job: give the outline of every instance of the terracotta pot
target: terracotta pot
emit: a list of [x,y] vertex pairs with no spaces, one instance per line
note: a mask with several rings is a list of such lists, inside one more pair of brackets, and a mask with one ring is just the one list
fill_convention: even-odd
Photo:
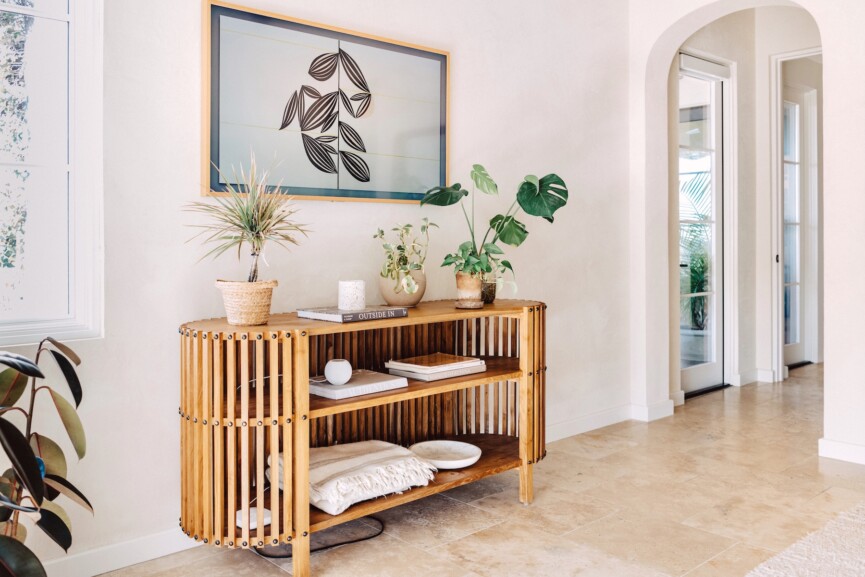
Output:
[[250,282],[217,280],[216,285],[222,292],[224,304],[227,316],[227,322],[232,325],[261,325],[268,323],[271,305],[272,291],[278,284],[276,280]]
[[[410,294],[403,289],[396,293],[394,289],[397,283],[393,278],[379,276],[379,289],[383,299],[387,304],[391,306],[414,307],[420,302],[424,294],[426,286],[426,277],[424,271],[414,270],[409,272],[417,285],[417,291]],[[402,281],[403,273],[399,273],[400,275],[399,280]]]
[[457,271],[456,275],[457,295],[456,308],[469,309],[479,309],[483,307],[482,292],[483,281],[481,276],[477,275],[473,275]]

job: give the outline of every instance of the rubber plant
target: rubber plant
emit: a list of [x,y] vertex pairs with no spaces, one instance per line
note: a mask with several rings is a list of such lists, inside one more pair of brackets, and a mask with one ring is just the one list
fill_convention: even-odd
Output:
[[[481,164],[474,164],[470,175],[473,185],[471,193],[458,183],[443,187],[430,188],[421,199],[421,205],[449,206],[459,204],[465,217],[469,231],[469,240],[460,244],[456,252],[446,255],[441,266],[453,266],[456,272],[468,273],[474,276],[494,274],[498,280],[507,271],[514,272],[511,263],[503,258],[504,252],[499,243],[515,247],[521,246],[529,234],[524,223],[517,219],[520,210],[531,216],[540,217],[552,223],[556,211],[567,204],[568,190],[563,180],[557,174],[549,174],[541,178],[533,175],[526,176],[520,184],[513,202],[505,214],[498,214],[489,221],[489,226],[479,243],[477,239],[475,223],[475,190],[490,195],[498,195],[498,186]],[[471,199],[470,214],[463,201],[467,196]]]
[[[35,362],[26,357],[0,350],[0,364],[6,367],[0,374],[0,443],[12,466],[0,476],[0,575],[18,577],[46,577],[45,569],[35,554],[24,544],[27,534],[22,514],[67,552],[72,543],[71,526],[68,515],[56,501],[61,494],[92,513],[92,507],[85,495],[66,479],[67,463],[63,452],[56,441],[32,430],[37,395],[47,395],[58,413],[78,458],[85,457],[86,440],[82,424],[76,410],[82,399],[82,388],[74,366],[80,365],[80,359],[72,349],[50,336],[39,343]],[[40,382],[45,377],[38,364],[43,353],[48,353],[59,367],[73,398],[74,405],[52,387]],[[24,433],[8,417],[17,412],[24,416]],[[25,401],[27,408],[15,405],[21,400]]]

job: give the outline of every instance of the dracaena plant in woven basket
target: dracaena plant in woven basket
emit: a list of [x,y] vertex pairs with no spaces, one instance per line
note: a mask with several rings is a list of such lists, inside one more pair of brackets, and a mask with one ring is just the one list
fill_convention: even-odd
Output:
[[241,167],[239,176],[235,173],[232,179],[227,178],[217,169],[226,187],[227,196],[187,204],[186,210],[206,215],[212,222],[190,225],[202,229],[196,237],[203,236],[205,243],[214,244],[213,248],[201,258],[216,257],[230,250],[236,249],[239,260],[244,246],[248,244],[252,260],[247,282],[218,280],[216,286],[222,290],[229,324],[254,325],[267,323],[272,291],[277,284],[277,280],[259,281],[259,259],[263,258],[265,246],[269,241],[285,247],[298,244],[298,236],[307,234],[306,226],[296,222],[293,217],[296,211],[290,202],[291,197],[281,192],[281,184],[269,185],[269,171],[259,172],[254,155],[251,155],[248,169]]
[[[70,347],[50,337],[39,343],[35,361],[14,353],[0,351],[0,403],[0,443],[12,466],[0,476],[0,575],[19,577],[45,577],[46,573],[39,559],[24,543],[27,536],[27,526],[39,528],[67,552],[72,542],[70,518],[57,500],[61,495],[92,513],[92,506],[83,493],[67,480],[67,460],[58,442],[32,429],[37,395],[48,397],[57,412],[78,458],[83,458],[86,450],[86,440],[82,424],[76,410],[82,399],[82,388],[75,369],[81,360]],[[43,384],[45,377],[38,364],[44,353],[49,353],[59,367],[73,399],[69,401],[52,386]],[[12,416],[21,422],[23,417],[23,431],[13,423]],[[20,400],[26,406],[17,406]]]

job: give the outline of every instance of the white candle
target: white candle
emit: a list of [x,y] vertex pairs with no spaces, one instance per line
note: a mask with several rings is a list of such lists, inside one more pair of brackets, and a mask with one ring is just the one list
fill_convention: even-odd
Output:
[[350,281],[339,281],[338,296],[338,308],[342,310],[359,310],[364,309],[366,305],[365,300],[365,282],[362,280],[352,280]]

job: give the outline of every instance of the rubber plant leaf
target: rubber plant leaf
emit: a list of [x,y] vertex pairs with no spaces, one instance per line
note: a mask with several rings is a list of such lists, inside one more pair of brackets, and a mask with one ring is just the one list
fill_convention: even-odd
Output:
[[65,551],[71,546],[72,540],[71,532],[68,523],[55,510],[63,510],[57,505],[47,501],[40,511],[41,515],[36,524],[41,529]]
[[41,563],[34,553],[22,543],[11,537],[0,535],[0,561],[4,571],[4,575],[11,577],[47,577],[45,570]]
[[421,205],[428,204],[438,206],[449,206],[458,203],[461,199],[470,193],[466,190],[461,188],[460,183],[456,183],[448,187],[435,187],[428,190],[420,201]]
[[51,350],[52,354],[59,366],[69,387],[75,401],[75,406],[78,407],[82,399],[82,388],[74,367],[70,361],[64,355],[57,351]]
[[[17,525],[17,532],[13,537],[18,541],[22,543],[26,542],[27,532],[26,528],[24,524],[19,522]],[[10,535],[12,530],[10,523],[4,522],[0,522],[0,534],[6,535]]]
[[528,235],[525,225],[511,216],[506,217],[500,214],[491,219],[490,225],[496,232],[498,240],[508,245],[516,247],[520,246],[526,239]]
[[567,203],[568,197],[568,190],[563,180],[555,174],[548,174],[535,183],[535,177],[531,178],[527,176],[521,185],[517,193],[517,200],[522,209],[528,214],[541,217],[550,222],[554,221],[553,214]]
[[52,389],[48,388],[49,392],[61,419],[79,458],[80,459],[84,457],[86,452],[86,440],[82,424],[78,415],[73,406],[63,397],[58,393]]
[[0,416],[0,442],[11,462],[17,477],[23,484],[37,504],[41,505],[44,495],[44,485],[36,458],[26,439],[16,426]]
[[0,372],[0,407],[12,407],[20,398],[26,389],[26,385],[28,380],[27,376],[15,369],[9,368]]
[[73,362],[77,366],[81,364],[81,360],[79,356],[67,345],[49,336],[45,338],[55,347],[59,350]]
[[0,351],[0,364],[13,368],[29,377],[33,377],[44,378],[44,375],[36,364],[26,357],[6,351]]
[[57,475],[47,474],[44,478],[44,483],[64,495],[77,504],[93,513],[93,509],[91,504],[84,494],[67,480]]
[[35,513],[38,509],[26,506],[21,505],[15,502],[1,492],[0,493],[0,507],[8,508],[8,509],[30,513]]
[[30,445],[35,455],[43,460],[45,467],[46,474],[56,475],[65,478],[67,475],[67,464],[65,456],[62,450],[58,444],[50,438],[33,432],[30,439]]
[[487,194],[494,195],[498,194],[498,190],[497,185],[483,166],[478,164],[474,164],[470,175],[476,187],[483,192]]

